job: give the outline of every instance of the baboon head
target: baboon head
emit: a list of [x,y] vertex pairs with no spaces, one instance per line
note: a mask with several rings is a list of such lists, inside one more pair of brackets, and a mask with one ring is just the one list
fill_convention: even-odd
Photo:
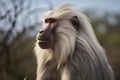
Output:
[[[38,43],[40,47],[40,48],[45,49],[50,49],[48,48],[54,49],[56,46],[63,47],[66,49],[65,47],[67,47],[74,46],[76,37],[77,30],[79,30],[79,28],[80,24],[77,16],[75,15],[70,16],[65,13],[66,14],[62,13],[63,14],[59,13],[59,8],[56,10],[58,11],[54,10],[49,12],[44,16],[42,28],[38,33],[37,36]],[[68,14],[69,12],[71,10],[68,10]],[[55,14],[57,14],[58,12],[58,15]]]

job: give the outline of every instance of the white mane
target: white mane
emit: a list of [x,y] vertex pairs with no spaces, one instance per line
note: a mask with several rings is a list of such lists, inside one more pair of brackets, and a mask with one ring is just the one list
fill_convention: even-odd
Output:
[[[96,38],[96,37],[94,34],[93,28],[92,27],[89,21],[90,21],[88,17],[81,13],[76,10],[72,9],[70,4],[65,4],[52,10],[48,12],[44,15],[44,19],[49,18],[54,18],[58,20],[59,21],[59,25],[58,23],[56,33],[57,37],[57,41],[56,41],[53,49],[41,49],[37,43],[36,42],[35,51],[37,57],[38,65],[38,71],[37,69],[38,74],[42,74],[38,76],[38,80],[41,79],[41,78],[43,74],[46,70],[43,70],[43,65],[47,63],[47,62],[53,60],[51,59],[55,59],[57,63],[57,69],[59,69],[62,67],[60,66],[66,63],[64,62],[70,62],[68,58],[68,57],[72,59],[72,58],[74,54],[77,55],[76,61],[74,65],[75,66],[85,66],[80,69],[85,68],[85,70],[90,69],[92,72],[93,73],[88,75],[90,76],[91,75],[95,76],[93,80],[97,80],[98,76],[99,77],[102,79],[98,79],[99,80],[102,80],[104,74],[105,77],[106,75],[106,79],[103,79],[105,80],[109,79],[112,80],[114,76],[108,77],[113,74],[112,73],[112,71],[107,61],[107,59],[105,55],[105,53],[103,49]],[[72,24],[71,24],[69,20],[73,18],[75,16],[77,16],[78,19],[80,24],[79,28],[81,29],[77,30],[76,30]],[[64,74],[68,74],[70,72],[66,72],[67,68],[65,68]],[[81,65],[77,65],[81,62],[82,63],[84,63],[84,65],[80,64]],[[100,74],[102,74],[102,72],[99,71],[102,70],[103,72],[103,75],[98,75]],[[90,67],[89,67],[85,65],[91,64]],[[84,77],[84,74],[80,74],[83,75],[80,77]],[[95,67],[97,71],[93,70]],[[85,53],[80,53],[81,50],[81,52],[83,51]],[[85,57],[87,59],[82,59]],[[108,72],[109,72],[112,74],[109,74]],[[64,76],[67,78],[69,77]],[[105,68],[102,67],[105,66]],[[90,62],[87,61],[89,60]],[[64,80],[63,78],[62,80]],[[72,64],[72,61],[71,62]],[[41,71],[42,70],[44,71]]]

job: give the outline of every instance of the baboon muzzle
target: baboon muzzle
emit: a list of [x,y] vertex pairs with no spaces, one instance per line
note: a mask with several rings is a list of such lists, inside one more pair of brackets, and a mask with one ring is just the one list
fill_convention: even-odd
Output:
[[39,31],[37,39],[38,39],[38,43],[41,48],[43,49],[47,49],[52,47],[53,43],[53,37],[50,31],[51,30],[42,30],[40,31]]

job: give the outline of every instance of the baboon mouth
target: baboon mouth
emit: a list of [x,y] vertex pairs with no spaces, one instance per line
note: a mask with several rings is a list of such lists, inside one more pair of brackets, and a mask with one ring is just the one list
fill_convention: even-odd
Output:
[[39,40],[39,43],[47,43],[49,41],[45,40]]
[[43,43],[46,42],[50,42],[48,40],[44,39],[39,39],[39,42]]
[[47,40],[39,40],[38,45],[39,43],[39,45],[42,49],[46,49],[50,48],[50,42]]

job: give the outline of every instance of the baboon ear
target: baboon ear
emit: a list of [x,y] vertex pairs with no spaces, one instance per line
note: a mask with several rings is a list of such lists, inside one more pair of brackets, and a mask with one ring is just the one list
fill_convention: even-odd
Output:
[[70,20],[70,21],[74,27],[78,30],[80,25],[80,24],[79,20],[77,16],[73,16]]

